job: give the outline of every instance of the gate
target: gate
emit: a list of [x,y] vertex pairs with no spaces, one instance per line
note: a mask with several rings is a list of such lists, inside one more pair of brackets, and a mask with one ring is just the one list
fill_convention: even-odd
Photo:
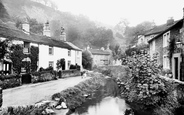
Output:
[[27,84],[31,83],[31,75],[29,74],[22,74],[22,79],[21,77],[22,84]]

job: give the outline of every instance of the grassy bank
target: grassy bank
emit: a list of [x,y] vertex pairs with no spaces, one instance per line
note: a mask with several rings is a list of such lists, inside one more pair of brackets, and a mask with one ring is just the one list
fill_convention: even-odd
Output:
[[[105,78],[105,76],[101,75],[97,75],[93,76],[92,74],[93,77],[83,82],[82,82],[75,86],[62,91],[51,96],[54,101],[57,97],[58,98],[61,100],[66,100],[66,103],[69,109],[74,109],[79,107],[86,102],[93,99],[97,97],[96,93],[97,94],[101,96],[100,98],[102,99],[104,97],[110,95],[114,95],[118,93],[115,93],[113,88],[110,91],[111,87],[110,89],[107,85],[107,83],[113,82],[112,81]],[[111,86],[113,87],[113,85]],[[98,98],[99,100],[99,97]]]

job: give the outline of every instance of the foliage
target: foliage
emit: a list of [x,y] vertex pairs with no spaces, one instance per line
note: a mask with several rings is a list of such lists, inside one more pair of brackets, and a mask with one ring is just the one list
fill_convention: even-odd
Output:
[[42,35],[43,33],[43,24],[38,22],[36,19],[33,19],[29,18],[28,20],[30,27],[30,32],[37,34],[38,34]]
[[[27,19],[30,26],[30,32],[33,33],[41,35],[43,34],[43,24],[38,22],[36,19],[31,19],[33,18],[26,17],[26,19]],[[23,22],[25,19],[18,17],[13,17],[13,21],[15,22],[15,26],[19,29],[20,29],[21,31]]]
[[37,71],[38,65],[37,64],[38,60],[39,48],[37,47],[31,46],[31,50],[30,48],[31,52],[30,56],[31,62],[31,72],[33,72]]
[[40,82],[44,82],[54,80],[56,79],[56,75],[52,73],[54,72],[51,71],[46,71],[42,72],[37,72],[31,73],[32,75],[32,82],[35,83]]
[[20,86],[21,82],[20,84],[20,77],[22,77],[16,74],[11,74],[13,75],[4,75],[0,77],[2,78],[0,78],[2,81],[3,82],[2,87],[3,89],[12,88],[18,86]]
[[70,67],[70,69],[75,69],[80,70],[80,66],[76,64],[76,65],[71,64]]
[[120,59],[122,52],[120,46],[121,45],[116,45],[112,52],[113,57],[115,60]]
[[59,71],[59,69],[65,70],[65,60],[66,59],[62,58],[58,60],[57,59],[56,67]]
[[[29,72],[30,72],[30,68],[32,73],[33,72],[36,71],[38,66],[37,67],[38,55],[39,52],[38,47],[31,46],[31,53],[27,55],[23,54],[23,46],[18,44],[16,45],[12,45],[10,49],[11,49],[12,52],[10,54],[10,59],[11,59],[13,63],[14,71],[18,73],[21,73],[21,67],[26,67],[26,71]],[[29,57],[31,59],[31,63],[29,62],[22,62],[23,59],[27,57]]]
[[[66,103],[69,108],[69,109],[73,109],[78,107],[82,105],[87,99],[84,95],[85,94],[90,94],[90,95],[95,93],[97,90],[98,89],[105,83],[105,78],[103,77],[94,77],[78,84],[73,87],[69,88],[58,93],[56,93],[52,95],[52,99],[55,100],[55,98],[66,99]],[[92,98],[94,98],[93,96]]]
[[125,19],[121,20],[115,27],[115,29],[122,33],[124,36],[125,41],[126,39],[126,44],[135,44],[135,43],[137,40],[137,36],[140,35],[144,35],[148,30],[152,29],[155,25],[155,23],[153,22],[145,21],[133,27],[129,26],[129,22]]
[[88,51],[84,51],[83,53],[82,51],[82,64],[83,68],[88,69],[92,69],[92,59],[91,55]]
[[169,52],[168,53],[170,61],[172,58],[172,56],[174,52],[176,45],[175,46],[176,42],[176,39],[174,38],[172,38],[169,43],[169,47],[168,50]]
[[13,64],[14,71],[18,73],[21,73],[21,67],[23,66],[22,63],[23,57],[24,59],[23,49],[21,45],[12,45],[11,49],[12,51],[10,55],[10,59],[12,60]]
[[[28,106],[23,107],[25,106],[12,107],[8,107],[6,110],[2,110],[2,115],[43,115],[43,111],[45,111],[45,110],[47,107],[47,105],[39,106],[41,107],[36,107],[32,105],[28,105]],[[44,114],[45,115],[50,115],[48,114]]]
[[[167,81],[159,77],[159,73],[161,72],[161,69],[157,63],[157,55],[154,55],[153,60],[150,60],[150,58],[146,52],[142,51],[139,53],[133,52],[132,56],[128,57],[127,64],[130,69],[129,72],[128,76],[126,81],[120,81],[124,83],[121,86],[122,90],[121,91],[121,96],[127,100],[127,102],[134,106],[137,104],[138,106],[139,104],[138,110],[142,110],[149,111],[150,109],[155,111],[156,112],[159,107],[163,108],[164,110],[163,111],[159,110],[161,113],[159,114],[164,114],[164,112],[168,111],[169,113],[173,112],[175,107],[179,106],[178,102],[172,94],[171,92],[173,91],[175,87],[172,82]],[[171,114],[167,114],[165,115],[169,115]]]
[[0,59],[3,59],[5,55],[9,53],[9,50],[8,43],[10,41],[6,40],[2,40],[4,41],[0,40]]
[[141,52],[141,50],[147,50],[149,47],[149,45],[145,44],[141,45],[136,47],[130,48],[125,51],[125,53],[127,56],[131,56],[132,54],[132,52],[136,52],[137,54]]

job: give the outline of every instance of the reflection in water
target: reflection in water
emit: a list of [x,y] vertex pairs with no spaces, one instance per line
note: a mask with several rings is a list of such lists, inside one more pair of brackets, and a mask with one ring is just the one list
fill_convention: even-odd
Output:
[[[122,99],[115,97],[117,98],[111,97],[107,97],[105,98],[99,103],[94,106],[90,106],[87,111],[86,113],[80,114],[81,115],[124,115],[124,111],[125,111],[127,107],[125,101]],[[74,115],[80,115],[76,113],[73,113],[75,114],[71,114]]]

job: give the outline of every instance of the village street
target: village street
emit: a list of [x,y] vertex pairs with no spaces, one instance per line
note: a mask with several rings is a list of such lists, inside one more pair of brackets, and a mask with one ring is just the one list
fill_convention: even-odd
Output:
[[77,76],[79,77],[73,77],[51,81],[40,83],[24,85],[19,87],[3,90],[3,103],[2,107],[13,106],[28,105],[33,104],[43,99],[48,99],[50,98],[52,94],[59,92],[69,87],[71,87],[77,84],[82,81],[83,81],[89,78],[90,77],[85,78],[81,78],[81,76]]

